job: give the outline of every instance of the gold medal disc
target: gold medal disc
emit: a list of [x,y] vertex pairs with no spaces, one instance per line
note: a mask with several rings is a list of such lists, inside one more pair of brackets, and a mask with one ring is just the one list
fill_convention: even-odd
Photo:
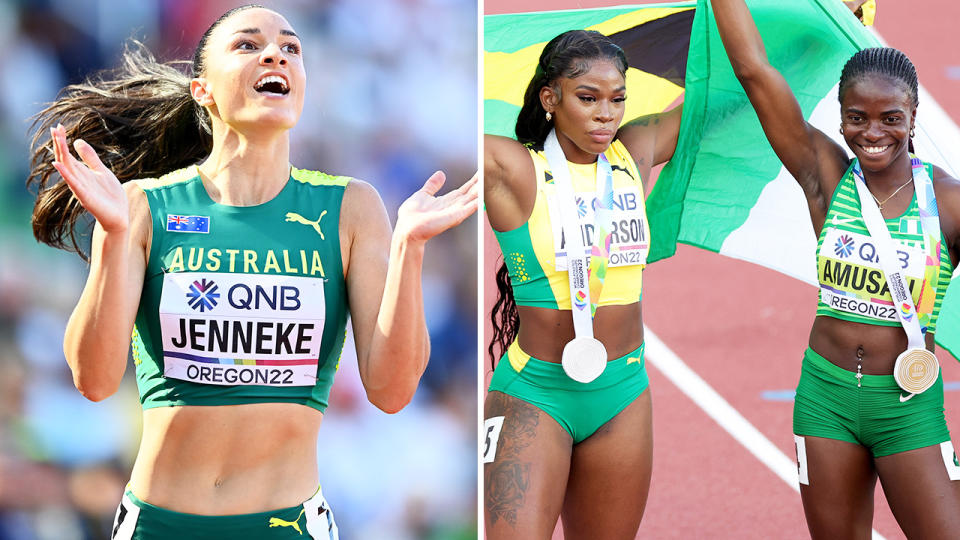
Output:
[[928,350],[919,348],[912,348],[898,355],[894,369],[894,376],[897,383],[903,390],[912,394],[920,394],[932,386],[938,378],[940,367],[936,356]]

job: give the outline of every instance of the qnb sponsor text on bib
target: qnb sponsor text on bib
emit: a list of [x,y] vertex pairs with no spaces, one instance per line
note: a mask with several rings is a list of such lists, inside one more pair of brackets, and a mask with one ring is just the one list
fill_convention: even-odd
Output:
[[189,272],[165,274],[159,313],[161,324],[165,376],[204,384],[231,385],[306,386],[315,384],[325,316],[323,280],[296,276]]

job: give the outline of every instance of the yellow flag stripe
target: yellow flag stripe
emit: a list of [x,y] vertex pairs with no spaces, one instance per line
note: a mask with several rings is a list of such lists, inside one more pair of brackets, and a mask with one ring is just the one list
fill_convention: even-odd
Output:
[[[498,100],[520,107],[526,87],[533,74],[540,55],[546,42],[539,42],[512,53],[484,52],[484,100]],[[683,88],[657,76],[635,69],[629,69],[627,75],[627,107],[624,118],[628,120],[641,115],[662,111],[683,93]],[[609,35],[692,8],[646,8],[618,16],[586,28]],[[630,95],[630,88],[639,89]]]

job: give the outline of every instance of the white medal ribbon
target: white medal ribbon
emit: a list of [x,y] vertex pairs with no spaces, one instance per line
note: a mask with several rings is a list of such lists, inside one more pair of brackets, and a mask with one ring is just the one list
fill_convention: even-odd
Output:
[[[919,324],[919,317],[906,279],[898,265],[893,240],[877,205],[865,182],[858,161],[853,169],[856,186],[858,190],[862,215],[870,235],[875,241],[880,265],[884,273],[894,305],[894,309],[908,338],[908,349],[898,356],[894,369],[894,377],[899,386],[910,394],[904,401],[928,389],[936,380],[939,374],[939,365],[935,355],[926,349],[923,333]],[[914,187],[919,208],[927,208],[929,194],[931,204],[936,204],[931,181],[924,167],[912,168]],[[921,219],[921,228],[925,254],[929,249],[927,235],[931,232],[936,239],[940,234],[939,220]]]
[[[555,130],[551,129],[544,142],[544,152],[554,180],[558,198],[557,208],[566,243],[567,268],[575,338],[564,346],[561,362],[564,370],[570,378],[583,383],[591,382],[603,372],[607,362],[607,353],[602,343],[593,337],[593,331],[588,272],[588,259],[579,221],[575,195],[566,158],[556,136]],[[609,162],[598,158],[597,169],[597,188],[601,185],[601,176],[604,172],[602,165],[606,163],[606,171],[610,170]]]

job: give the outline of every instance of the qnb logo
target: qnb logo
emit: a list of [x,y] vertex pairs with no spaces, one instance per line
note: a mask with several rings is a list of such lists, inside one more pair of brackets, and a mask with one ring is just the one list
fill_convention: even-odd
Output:
[[578,196],[576,199],[576,203],[578,215],[581,218],[585,217],[587,213],[587,205],[586,201],[582,198]]
[[186,295],[188,300],[188,304],[192,309],[201,311],[210,310],[216,306],[220,295],[216,283],[211,280],[201,279],[202,280],[192,282]]
[[854,241],[849,235],[841,235],[838,239],[834,247],[835,254],[843,258],[850,256],[854,249]]

